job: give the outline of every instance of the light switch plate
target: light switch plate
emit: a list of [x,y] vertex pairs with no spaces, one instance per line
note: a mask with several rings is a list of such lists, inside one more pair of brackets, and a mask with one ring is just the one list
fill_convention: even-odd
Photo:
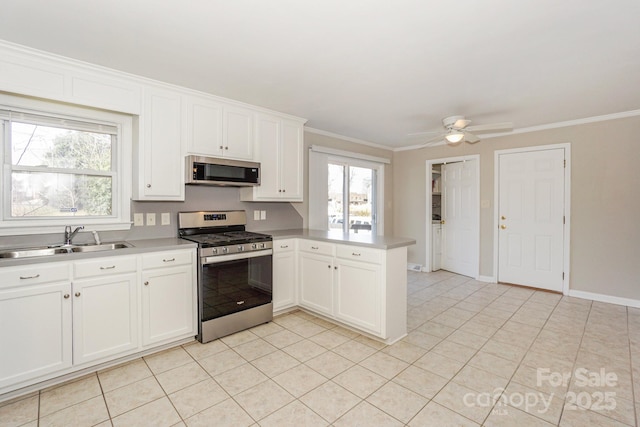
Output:
[[260,219],[262,220],[266,220],[266,210],[261,210],[260,213]]
[[161,216],[161,225],[170,225],[170,213],[162,213]]
[[260,220],[260,211],[258,210],[254,210],[253,213],[253,219],[257,221]]
[[143,213],[134,213],[134,226],[144,226],[144,218]]
[[146,216],[146,225],[149,226],[155,226],[156,224],[156,214],[154,213],[147,213]]

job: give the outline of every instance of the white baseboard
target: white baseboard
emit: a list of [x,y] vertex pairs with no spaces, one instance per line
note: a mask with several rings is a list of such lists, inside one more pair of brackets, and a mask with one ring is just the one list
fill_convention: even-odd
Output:
[[481,282],[492,283],[497,283],[497,281],[495,277],[493,276],[479,276],[475,279]]
[[631,307],[640,308],[640,300],[619,297],[601,294],[569,289],[569,296],[601,302],[609,303]]

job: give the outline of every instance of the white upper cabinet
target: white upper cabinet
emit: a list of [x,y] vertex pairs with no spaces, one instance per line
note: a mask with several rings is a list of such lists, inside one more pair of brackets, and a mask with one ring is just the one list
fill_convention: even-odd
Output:
[[301,202],[303,198],[303,126],[304,122],[287,119],[272,115],[258,114],[256,121],[256,161],[261,162],[261,182],[260,186],[245,188],[241,189],[241,200],[248,201],[278,201]]
[[186,149],[186,154],[198,155],[246,160],[253,160],[254,112],[248,109],[225,104],[213,98],[190,96],[185,96],[185,122],[184,133]]
[[223,145],[220,146],[220,155],[224,157],[249,160],[253,160],[253,143],[254,111],[239,107],[225,106],[223,110]]
[[62,60],[58,57],[51,57],[22,48],[0,43],[0,90],[12,93],[27,95],[127,113],[139,114],[141,107],[141,85],[127,77],[121,77],[116,73],[85,65],[75,66],[69,61]]
[[181,142],[182,135],[181,122],[181,94],[173,91],[158,88],[146,87],[144,94],[144,109],[139,121],[139,132],[138,139],[134,152],[134,185],[133,190],[134,200],[173,200],[180,201],[184,200],[184,163]]
[[185,123],[184,130],[186,150],[187,154],[193,154],[211,156],[220,156],[222,144],[222,137],[223,107],[221,103],[204,97],[187,96],[184,103],[185,117]]

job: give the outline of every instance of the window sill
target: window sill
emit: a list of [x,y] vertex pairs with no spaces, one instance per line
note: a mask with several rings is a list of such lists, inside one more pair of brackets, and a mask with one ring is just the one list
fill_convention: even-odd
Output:
[[39,234],[48,234],[62,232],[66,225],[76,226],[85,225],[84,231],[117,231],[130,230],[132,222],[92,223],[89,221],[84,221],[70,218],[63,221],[58,221],[54,224],[12,225],[5,223],[0,226],[0,236],[28,235]]

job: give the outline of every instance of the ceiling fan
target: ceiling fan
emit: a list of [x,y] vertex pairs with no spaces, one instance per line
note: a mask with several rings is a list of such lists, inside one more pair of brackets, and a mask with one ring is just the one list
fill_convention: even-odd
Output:
[[474,133],[501,132],[506,132],[513,129],[513,125],[509,122],[481,125],[468,126],[472,122],[463,116],[450,116],[442,120],[444,130],[440,131],[433,131],[410,134],[410,136],[424,136],[437,134],[423,143],[422,146],[432,146],[437,144],[444,140],[448,145],[455,146],[465,141],[472,144],[479,142],[480,138]]

